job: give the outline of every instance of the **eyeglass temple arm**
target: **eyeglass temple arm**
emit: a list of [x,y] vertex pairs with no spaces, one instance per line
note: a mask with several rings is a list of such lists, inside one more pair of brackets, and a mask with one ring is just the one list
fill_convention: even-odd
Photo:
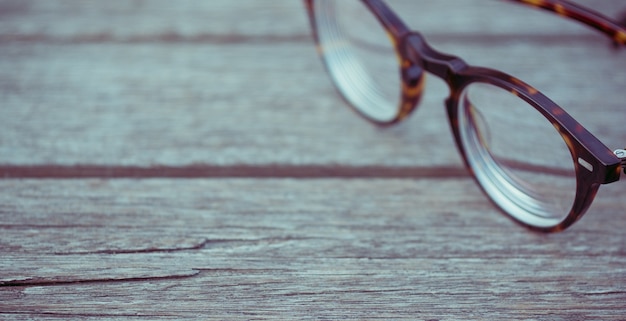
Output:
[[615,22],[606,16],[593,10],[567,0],[506,0],[508,1],[520,3],[550,11],[560,16],[581,22],[607,35],[618,45],[626,45],[626,28]]

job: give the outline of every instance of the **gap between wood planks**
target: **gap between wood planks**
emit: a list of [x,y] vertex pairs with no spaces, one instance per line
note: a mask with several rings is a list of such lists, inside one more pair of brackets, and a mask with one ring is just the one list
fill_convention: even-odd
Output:
[[19,178],[45,179],[50,178],[60,179],[101,178],[239,178],[295,178],[304,179],[327,178],[399,178],[412,179],[437,177],[442,178],[469,177],[469,173],[465,168],[452,166],[417,167],[401,166],[397,167],[383,166],[311,165],[273,165],[231,165],[227,166],[207,165],[169,166],[164,165],[146,166],[117,166],[95,165],[0,165],[0,178],[10,179]]

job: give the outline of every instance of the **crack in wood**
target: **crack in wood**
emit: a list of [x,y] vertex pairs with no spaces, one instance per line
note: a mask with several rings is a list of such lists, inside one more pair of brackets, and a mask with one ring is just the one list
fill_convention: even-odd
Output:
[[626,291],[605,291],[603,292],[591,292],[583,293],[583,295],[588,296],[593,296],[591,297],[598,296],[604,296],[621,295],[625,295],[626,293]]
[[[296,272],[296,270],[290,269],[285,269],[263,268],[259,269],[225,268],[191,268],[190,273],[184,274],[157,276],[136,277],[118,278],[104,278],[65,280],[60,280],[53,278],[37,278],[37,277],[19,280],[12,280],[0,281],[0,287],[21,287],[44,286],[57,286],[64,285],[87,284],[122,282],[141,282],[159,280],[171,280],[184,279],[198,276],[203,273],[225,273],[246,275],[263,273],[272,274],[279,272],[281,273]],[[236,285],[254,285],[259,283],[252,283],[250,284],[242,283]]]
[[118,313],[77,313],[45,312],[15,311],[11,311],[7,312],[1,311],[0,315],[25,316],[29,317],[24,319],[30,319],[34,317],[38,319],[42,317],[47,318],[51,317],[54,318],[66,319],[67,318],[110,318],[145,318],[151,320],[156,317],[166,317],[166,318],[174,316],[174,315],[159,313],[152,314],[142,313]]
[[300,237],[284,236],[286,237],[272,237],[256,239],[204,239],[196,244],[187,246],[171,247],[154,247],[138,249],[109,249],[90,251],[79,251],[59,252],[55,252],[51,254],[62,256],[81,255],[89,255],[106,254],[110,255],[123,254],[138,254],[161,253],[171,253],[175,252],[199,250],[210,248],[211,246],[221,244],[247,244],[245,245],[266,243],[285,242],[296,240],[302,240],[321,239],[309,237],[308,238]]
[[193,245],[188,246],[172,247],[163,247],[161,248],[155,247],[139,249],[110,249],[91,251],[83,251],[61,252],[55,252],[52,254],[59,255],[82,255],[105,254],[135,254],[158,253],[169,253],[174,252],[194,250],[198,250],[206,247],[207,244],[214,242],[214,241],[208,239],[204,239],[203,241]]
[[281,273],[294,273],[298,271],[294,269],[276,268],[195,268],[193,269],[205,273],[219,273],[242,274],[247,274],[272,273],[280,272]]
[[14,280],[0,281],[0,287],[14,287],[37,286],[57,286],[62,285],[85,284],[105,283],[122,282],[141,282],[157,280],[171,280],[184,279],[197,276],[202,272],[198,269],[190,269],[190,273],[183,274],[156,276],[109,278],[102,278],[65,280],[50,278],[31,278],[19,280]]

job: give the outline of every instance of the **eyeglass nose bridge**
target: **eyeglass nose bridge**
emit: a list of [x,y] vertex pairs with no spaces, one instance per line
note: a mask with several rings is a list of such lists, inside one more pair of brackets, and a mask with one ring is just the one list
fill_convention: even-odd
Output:
[[[417,32],[411,32],[404,37],[401,48],[401,53],[414,65],[438,77],[451,84],[454,76],[458,74],[463,70],[468,68],[468,64],[460,58],[439,52],[429,46],[422,35]],[[409,77],[408,80],[413,79]]]

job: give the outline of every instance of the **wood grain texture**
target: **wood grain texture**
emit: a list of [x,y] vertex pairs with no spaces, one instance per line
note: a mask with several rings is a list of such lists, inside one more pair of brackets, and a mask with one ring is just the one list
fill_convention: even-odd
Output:
[[[394,128],[376,128],[354,114],[336,93],[315,51],[301,1],[90,1],[0,0],[0,178],[0,262],[0,320],[101,320],[262,319],[355,320],[580,319],[623,320],[626,313],[626,222],[623,218],[625,181],[602,187],[588,215],[564,233],[547,235],[528,232],[504,216],[492,206],[464,169],[452,140],[442,102],[448,94],[443,82],[430,78],[422,105],[414,116]],[[625,52],[613,50],[607,40],[584,28],[548,14],[499,1],[438,1],[390,1],[406,20],[440,50],[459,55],[471,63],[501,69],[531,83],[564,107],[611,148],[625,147],[623,92]],[[623,0],[580,0],[613,17],[624,9]]]
[[[613,198],[599,198],[590,215],[566,233],[548,235],[529,233],[511,222],[486,202],[471,179],[437,180],[298,180],[288,179],[266,180],[49,180],[1,181],[2,257],[0,261],[0,310],[4,319],[51,315],[80,318],[89,316],[166,318],[355,319],[458,319],[495,318],[618,319],[626,313],[624,234],[620,211]],[[618,197],[610,190],[605,196]]]
[[[204,4],[194,9],[191,3],[176,8],[157,2],[146,2],[138,8],[93,3],[88,5],[69,2],[56,5],[36,1],[13,3],[16,14],[0,23],[6,38],[0,47],[0,105],[0,163],[24,165],[56,164],[69,166],[83,164],[126,166],[211,164],[216,165],[253,164],[327,165],[333,164],[401,166],[460,166],[460,161],[450,135],[442,103],[448,93],[442,82],[430,77],[424,101],[413,118],[394,128],[377,128],[357,117],[336,94],[308,36],[308,25],[300,1],[286,1],[280,9],[258,4]],[[500,19],[495,19],[503,4],[495,2],[488,6],[468,6],[454,10],[436,7],[431,10],[447,10],[464,18],[459,24],[475,35],[461,35],[438,19],[413,19],[416,29],[423,24],[432,25],[432,33],[425,32],[438,48],[461,56],[474,64],[499,68],[525,80],[551,96],[612,148],[623,147],[626,136],[620,127],[624,117],[623,96],[618,94],[626,76],[612,71],[621,69],[625,51],[615,52],[601,36],[576,38],[562,36],[564,25],[574,28],[578,25],[505,3],[503,7],[515,11]],[[545,23],[554,23],[535,42],[530,30],[518,41],[520,30],[526,30],[527,20],[516,19],[518,10]],[[182,17],[196,17],[187,22],[206,31],[196,30],[185,36]],[[479,22],[482,15],[492,18],[488,25],[468,23],[466,14]],[[253,16],[244,25],[232,16],[239,10],[243,17]],[[114,17],[124,22],[112,23],[106,13],[119,10]],[[127,28],[131,20],[151,27]],[[206,19],[206,27],[196,20],[205,15],[216,19]],[[491,26],[499,20],[509,28]],[[183,11],[167,19],[170,10]],[[170,34],[183,34],[172,41],[168,40]],[[243,29],[223,30],[229,26]],[[417,11],[400,7],[405,12]]]

